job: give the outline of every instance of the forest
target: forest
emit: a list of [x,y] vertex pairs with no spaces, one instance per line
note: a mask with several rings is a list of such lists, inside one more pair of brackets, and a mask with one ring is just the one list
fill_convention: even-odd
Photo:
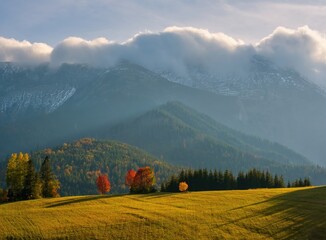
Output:
[[[163,192],[225,190],[261,188],[284,188],[285,184],[283,176],[274,175],[268,172],[258,170],[254,168],[246,172],[240,171],[236,178],[230,170],[219,170],[195,169],[181,170],[178,175],[172,175],[168,181],[161,183],[160,191]],[[13,153],[7,162],[6,175],[6,186],[5,190],[0,188],[0,202],[25,200],[32,199],[54,197],[59,197],[60,182],[57,177],[52,171],[49,156],[45,156],[38,172],[35,168],[33,162],[28,153]],[[117,177],[125,179],[123,184],[132,194],[143,193],[152,193],[158,191],[155,169],[145,165],[145,167],[139,167],[136,172],[133,168],[121,173]],[[99,168],[93,175],[94,180],[94,184],[87,187],[92,187],[93,191],[101,194],[105,194],[109,192],[117,186],[116,180],[107,173],[102,173]],[[297,187],[312,186],[309,178],[300,179],[287,183],[287,187]],[[93,139],[84,139],[80,142],[76,142],[78,147],[82,142],[88,144],[92,143]],[[66,185],[63,185],[63,192],[67,192]],[[79,188],[83,188],[81,182]],[[110,178],[113,179],[111,184]]]
[[160,188],[162,192],[176,192],[181,191],[180,183],[186,184],[187,191],[198,191],[221,190],[233,190],[238,189],[240,190],[262,188],[284,188],[285,186],[290,187],[300,187],[311,186],[310,178],[297,179],[291,183],[290,181],[285,185],[283,176],[274,175],[268,172],[258,170],[254,168],[245,173],[241,171],[238,174],[236,178],[230,170],[221,171],[202,169],[198,169],[194,170],[190,169],[181,171],[178,176],[173,175],[168,182],[162,183]]

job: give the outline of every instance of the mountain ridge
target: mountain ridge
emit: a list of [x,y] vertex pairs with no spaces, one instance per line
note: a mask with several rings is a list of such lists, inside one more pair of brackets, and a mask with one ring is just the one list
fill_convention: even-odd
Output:
[[[116,125],[108,130],[107,137],[111,138],[115,138],[115,131],[119,137],[119,131],[122,132],[122,141],[126,141],[128,139],[123,137],[124,136],[128,136],[128,132],[132,130],[135,135],[132,144],[137,145],[137,139],[142,137],[142,135],[154,138],[156,141],[149,140],[148,144],[156,144],[155,142],[158,141],[162,144],[157,144],[158,146],[163,148],[169,144],[168,136],[163,136],[168,132],[172,138],[182,135],[186,135],[185,140],[188,140],[193,138],[206,139],[210,139],[215,142],[241,149],[245,149],[245,151],[254,152],[254,150],[259,149],[258,145],[265,147],[259,150],[264,153],[261,157],[269,154],[262,151],[265,149],[269,150],[274,146],[278,147],[284,152],[286,152],[300,159],[298,162],[288,160],[287,158],[283,156],[284,161],[273,159],[282,163],[301,164],[313,164],[305,158],[282,146],[276,143],[272,143],[255,137],[249,136],[218,123],[209,117],[198,112],[190,108],[179,102],[168,102],[168,103],[158,107],[140,116]],[[159,129],[164,126],[165,130],[155,133]],[[143,137],[144,141],[146,142],[147,137]],[[278,155],[281,156],[280,152]],[[187,138],[189,134],[189,139]]]
[[[195,168],[224,169],[228,169],[234,172],[245,171],[251,168],[255,168],[276,173],[281,174],[287,179],[296,178],[300,176],[312,176],[313,182],[317,184],[321,184],[326,181],[326,170],[318,167],[304,157],[281,145],[244,134],[217,123],[216,124],[220,129],[214,128],[204,131],[200,128],[208,122],[201,120],[201,125],[193,119],[200,119],[204,116],[178,102],[171,102],[147,112],[140,116],[135,117],[120,123],[112,127],[103,127],[92,133],[94,137],[116,139],[139,147],[149,152],[160,159],[176,165]],[[191,124],[187,123],[182,119],[190,119]],[[182,112],[190,112],[188,115]],[[206,116],[207,119],[213,120]]]
[[[0,107],[4,103],[3,99],[14,99],[10,101],[6,100],[6,111],[0,111],[0,155],[5,156],[14,151],[28,151],[42,147],[53,146],[64,141],[74,140],[86,136],[84,132],[121,121],[133,116],[139,115],[153,108],[170,101],[180,101],[193,108],[232,128],[248,134],[280,143],[306,156],[315,162],[325,166],[326,150],[323,146],[326,139],[324,119],[326,119],[326,98],[308,86],[305,91],[275,85],[274,89],[265,85],[262,89],[264,94],[257,98],[244,98],[240,96],[226,96],[186,86],[171,82],[157,74],[132,63],[122,62],[114,67],[107,69],[94,68],[86,65],[73,65],[65,64],[54,70],[45,64],[33,69],[13,66],[11,70],[2,71],[0,66]],[[260,72],[269,72],[268,62],[266,67],[257,66]],[[294,74],[292,79],[294,82],[303,80]],[[24,111],[16,111],[20,106],[26,106]],[[256,89],[248,80],[249,88]],[[266,80],[273,84],[267,73]],[[277,81],[282,81],[281,77],[276,77]],[[275,89],[280,89],[276,95]],[[262,81],[259,77],[255,81]],[[24,100],[21,104],[19,99]]]

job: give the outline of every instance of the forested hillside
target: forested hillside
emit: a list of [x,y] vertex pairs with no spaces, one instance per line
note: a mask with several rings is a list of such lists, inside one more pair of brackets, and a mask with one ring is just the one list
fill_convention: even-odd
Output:
[[137,170],[138,167],[149,166],[154,170],[156,178],[157,184],[159,184],[167,179],[176,170],[172,166],[161,161],[137,148],[122,143],[111,141],[100,141],[89,138],[85,138],[71,143],[66,143],[59,147],[51,149],[50,148],[40,151],[32,152],[31,157],[38,169],[45,156],[49,156],[54,172],[61,184],[60,195],[67,195],[93,194],[97,193],[96,183],[95,183],[97,175],[101,172],[107,174],[111,183],[111,193],[117,193],[128,192],[129,190],[125,185],[125,175],[129,169],[133,169]]
[[103,138],[116,139],[139,147],[147,151],[161,159],[173,164],[195,168],[201,167],[206,168],[228,169],[237,172],[241,170],[247,170],[254,167],[260,169],[283,175],[287,179],[295,179],[301,177],[311,177],[313,184],[321,184],[326,182],[326,170],[312,165],[305,157],[279,144],[241,133],[216,122],[207,116],[199,113],[192,109],[178,102],[171,102],[167,104],[134,118],[107,129],[103,128],[92,134],[96,137]]

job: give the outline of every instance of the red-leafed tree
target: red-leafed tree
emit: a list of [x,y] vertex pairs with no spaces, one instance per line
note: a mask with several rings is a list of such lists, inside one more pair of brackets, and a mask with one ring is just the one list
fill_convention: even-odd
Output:
[[128,171],[125,177],[125,184],[130,187],[131,187],[132,184],[134,180],[135,174],[136,176],[136,171],[132,169]]
[[144,168],[139,168],[137,172],[131,185],[130,192],[133,193],[144,193],[155,192],[155,187],[154,189],[155,182],[155,178],[153,170],[149,167],[142,167]]
[[101,194],[104,194],[110,191],[111,187],[110,182],[107,176],[103,174],[102,174],[98,176],[96,182],[98,190]]

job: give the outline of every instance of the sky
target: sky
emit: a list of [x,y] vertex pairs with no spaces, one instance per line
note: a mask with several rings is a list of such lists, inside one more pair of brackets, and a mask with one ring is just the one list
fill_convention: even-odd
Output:
[[121,58],[134,61],[152,70],[162,66],[163,70],[174,71],[181,75],[186,74],[188,66],[199,65],[208,71],[226,70],[231,64],[241,70],[254,54],[259,54],[277,63],[282,67],[290,67],[296,69],[304,76],[326,88],[326,0],[291,0],[286,1],[276,0],[142,0],[59,0],[54,1],[34,0],[0,0],[0,61],[13,61],[31,64],[46,62],[58,65],[64,62],[111,66]]
[[34,0],[1,0],[0,17],[0,36],[7,38],[13,38],[20,41],[25,40],[33,42],[44,42],[50,45],[54,46],[67,37],[75,36],[87,39],[102,37],[115,41],[122,42],[140,32],[149,31],[157,32],[171,26],[186,27],[192,27],[206,29],[211,32],[222,32],[237,39],[241,39],[247,43],[255,43],[270,33],[279,26],[290,28],[295,28],[306,25],[326,35],[326,28],[324,23],[326,18],[326,1],[316,0],[290,0],[286,1],[276,0],[58,0],[54,1]]

